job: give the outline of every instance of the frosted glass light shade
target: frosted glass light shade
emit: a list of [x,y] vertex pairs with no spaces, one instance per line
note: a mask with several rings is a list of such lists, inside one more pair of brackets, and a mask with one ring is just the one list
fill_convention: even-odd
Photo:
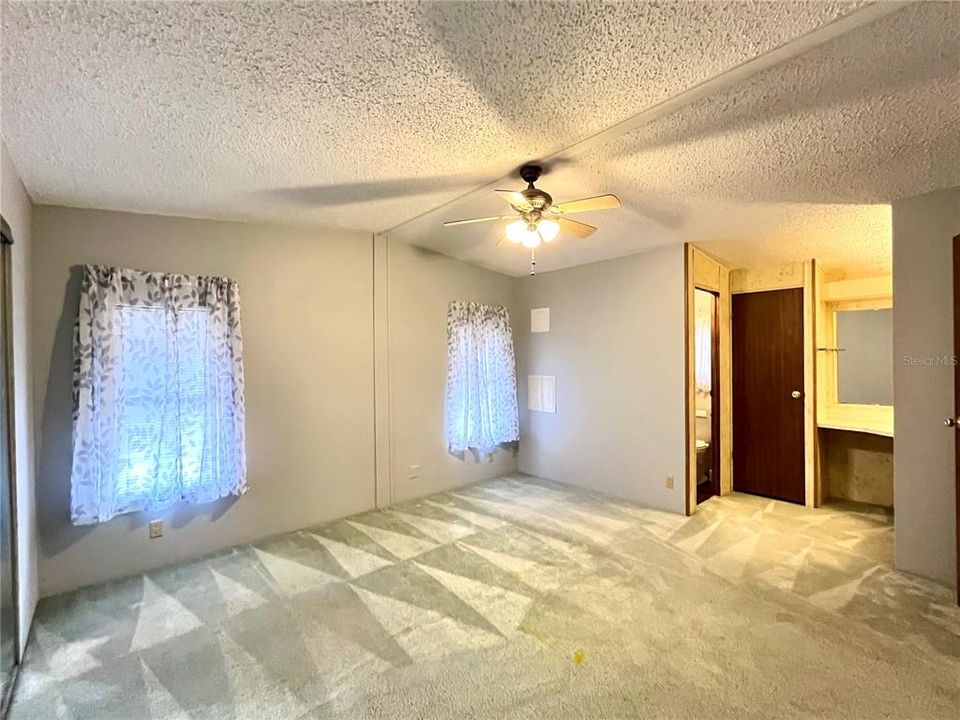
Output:
[[539,221],[538,230],[544,242],[550,242],[555,239],[559,231],[559,224],[555,221],[547,219]]
[[537,230],[530,230],[527,224],[524,220],[518,220],[511,223],[506,226],[506,236],[509,241],[520,244],[531,249],[538,247],[541,243],[541,236]]
[[538,247],[541,243],[541,237],[537,231],[531,231],[528,229],[521,243],[525,247],[532,249]]
[[511,242],[516,244],[520,244],[527,232],[527,228],[526,223],[522,220],[517,220],[508,224],[505,230],[507,239]]

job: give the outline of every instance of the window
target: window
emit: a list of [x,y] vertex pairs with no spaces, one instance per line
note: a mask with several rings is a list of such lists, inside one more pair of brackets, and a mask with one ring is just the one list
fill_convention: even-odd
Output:
[[[180,498],[182,485],[185,495],[192,495],[211,480],[209,463],[203,472],[203,455],[207,417],[205,365],[208,357],[207,339],[210,327],[210,311],[201,309],[176,311],[176,332],[168,346],[167,313],[160,307],[121,307],[116,309],[122,334],[122,380],[119,400],[117,502],[121,509],[149,502],[154,496],[164,505]],[[165,375],[169,359],[175,359],[171,376]]]
[[492,451],[498,444],[519,440],[515,360],[509,316],[505,308],[469,302],[452,302],[448,311],[448,349],[446,411],[446,432],[449,449],[459,453],[470,448],[486,452]]
[[176,502],[206,502],[245,491],[244,399],[237,283],[217,278],[170,275],[91,266],[86,269],[75,338],[75,414],[72,486],[72,516],[75,524],[105,521],[121,513],[165,508]]

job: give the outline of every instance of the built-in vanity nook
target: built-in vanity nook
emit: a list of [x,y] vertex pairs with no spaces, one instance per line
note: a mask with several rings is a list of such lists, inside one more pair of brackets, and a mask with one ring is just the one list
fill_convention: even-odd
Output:
[[852,511],[890,515],[893,507],[893,291],[890,271],[833,270],[813,259],[780,265],[728,269],[701,249],[687,246],[687,467],[688,513],[713,496],[739,492],[810,506],[847,504]]
[[893,306],[892,277],[888,275],[849,278],[824,274],[817,281],[817,340],[816,413],[820,503],[855,502],[892,509],[894,501],[893,482]]

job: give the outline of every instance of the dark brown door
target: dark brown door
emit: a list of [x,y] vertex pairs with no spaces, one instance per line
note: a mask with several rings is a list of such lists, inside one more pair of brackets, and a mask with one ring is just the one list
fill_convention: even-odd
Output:
[[732,296],[732,353],[733,481],[735,490],[800,503],[805,501],[804,465],[803,338],[803,289],[794,289],[736,294]]
[[[956,437],[955,442],[956,523],[957,565],[957,600],[960,605],[960,428],[956,427],[960,419],[960,364],[954,364],[954,410],[953,425]],[[960,360],[960,234],[953,239],[953,305],[954,327],[954,342],[955,358]]]

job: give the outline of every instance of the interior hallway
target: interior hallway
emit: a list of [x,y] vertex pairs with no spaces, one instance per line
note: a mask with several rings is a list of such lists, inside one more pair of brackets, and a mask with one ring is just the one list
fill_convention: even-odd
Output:
[[744,495],[712,498],[690,519],[527,476],[511,476],[282,536],[195,562],[41,601],[11,718],[30,718],[333,718],[420,717],[424,718],[839,717],[953,718],[960,703],[960,611],[947,588],[892,570],[892,527],[889,518],[827,509],[814,510]]

